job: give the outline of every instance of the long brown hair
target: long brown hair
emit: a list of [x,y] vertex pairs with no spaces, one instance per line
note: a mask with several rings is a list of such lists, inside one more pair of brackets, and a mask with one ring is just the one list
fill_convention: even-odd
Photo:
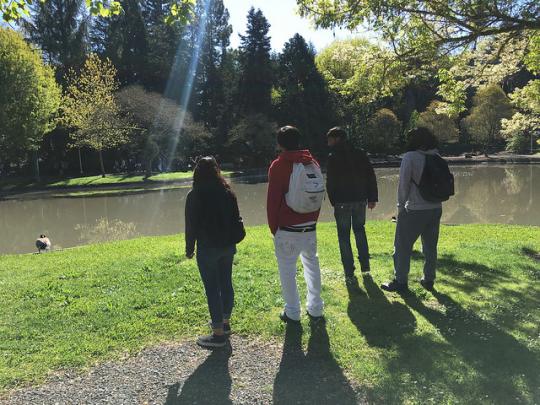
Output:
[[230,186],[225,179],[222,174],[219,166],[215,158],[210,156],[200,158],[194,170],[193,183],[193,187],[198,187],[208,185],[222,185],[225,189],[230,190]]

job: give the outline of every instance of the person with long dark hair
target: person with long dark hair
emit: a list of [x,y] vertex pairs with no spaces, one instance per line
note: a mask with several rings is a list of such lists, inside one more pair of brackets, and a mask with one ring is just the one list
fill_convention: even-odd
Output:
[[204,157],[199,160],[194,171],[193,188],[187,196],[185,210],[185,225],[186,257],[190,259],[195,256],[195,246],[197,251],[196,258],[201,277],[205,288],[211,320],[212,335],[198,337],[197,343],[202,346],[211,348],[226,346],[227,336],[231,334],[230,319],[234,304],[234,291],[232,281],[233,258],[236,252],[236,244],[244,237],[238,235],[238,226],[243,230],[236,197],[229,185],[222,175],[216,160],[212,157]]

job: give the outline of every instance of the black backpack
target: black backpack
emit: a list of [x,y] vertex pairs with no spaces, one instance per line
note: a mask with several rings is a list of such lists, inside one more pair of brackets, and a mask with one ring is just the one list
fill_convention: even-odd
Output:
[[431,202],[441,202],[446,201],[455,194],[454,185],[454,176],[450,171],[447,163],[440,155],[425,155],[425,164],[420,182],[417,186],[418,186],[420,194],[424,200]]

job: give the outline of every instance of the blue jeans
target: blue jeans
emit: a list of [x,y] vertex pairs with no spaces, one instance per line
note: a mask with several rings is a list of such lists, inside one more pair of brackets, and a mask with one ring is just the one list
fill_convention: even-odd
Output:
[[230,319],[234,303],[234,291],[232,283],[232,274],[233,260],[237,248],[233,245],[225,248],[210,248],[202,246],[197,246],[197,262],[202,280],[204,285],[213,329],[223,328],[223,319]]
[[414,244],[420,236],[422,245],[422,250],[425,260],[423,272],[425,281],[434,281],[436,276],[437,254],[437,247],[439,236],[440,221],[442,214],[442,208],[437,209],[401,211],[398,216],[396,230],[393,256],[395,277],[398,282],[406,284],[408,280],[411,256]]
[[339,244],[342,262],[346,276],[353,276],[355,268],[350,236],[351,230],[351,224],[354,233],[358,255],[359,262],[363,271],[369,271],[370,266],[369,259],[369,249],[365,230],[366,212],[367,202],[354,202],[350,203],[335,203],[334,212],[337,225]]

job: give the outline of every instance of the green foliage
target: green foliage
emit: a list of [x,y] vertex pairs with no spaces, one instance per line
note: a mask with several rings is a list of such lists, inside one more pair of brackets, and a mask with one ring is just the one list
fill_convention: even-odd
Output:
[[116,78],[116,70],[108,59],[102,61],[96,54],[90,54],[79,74],[71,70],[66,80],[67,86],[62,105],[62,114],[61,121],[67,127],[74,130],[71,134],[72,146],[79,148],[86,147],[99,152],[102,174],[105,175],[102,158],[102,151],[127,143],[129,132],[133,128],[127,120],[120,115],[120,110],[114,94],[118,90],[119,84]]
[[540,74],[540,33],[537,33],[530,36],[529,51],[525,58],[525,62],[529,70],[536,74]]
[[540,139],[540,116],[533,114],[524,114],[520,112],[516,112],[511,119],[503,119],[501,122],[501,135],[508,141],[507,146],[507,150],[517,153],[533,152],[530,150],[536,143],[536,139]]
[[249,167],[266,167],[275,155],[276,147],[275,135],[277,130],[277,125],[269,120],[268,117],[262,114],[249,115],[241,120],[231,131],[230,135],[229,146],[235,156],[247,156],[243,164]]
[[441,69],[438,74],[440,85],[437,94],[441,96],[446,103],[439,103],[437,107],[437,113],[441,114],[445,114],[452,118],[457,118],[460,114],[466,110],[466,84],[462,81],[458,80],[451,72],[445,69]]
[[273,79],[273,75],[270,57],[271,46],[269,34],[270,25],[261,10],[256,10],[252,7],[249,12],[247,18],[248,22],[246,35],[241,36],[240,54],[241,74],[239,94],[239,98],[241,105],[241,112],[245,114],[268,114],[271,110],[271,94]]
[[468,133],[477,143],[482,145],[486,148],[492,145],[496,140],[500,139],[501,119],[511,117],[513,113],[511,104],[508,98],[500,86],[494,85],[489,85],[479,89],[473,100],[473,105],[468,116],[462,120],[463,126]]
[[379,110],[369,119],[368,124],[367,137],[364,142],[367,151],[373,153],[377,153],[396,152],[398,148],[402,131],[402,127],[401,123],[392,110],[384,108]]
[[0,28],[0,160],[15,161],[25,156],[28,151],[37,151],[44,135],[55,127],[54,117],[60,104],[61,90],[55,82],[53,69],[43,63],[40,53],[29,46],[18,33],[10,29]]
[[417,122],[417,126],[427,127],[434,133],[441,142],[446,142],[446,143],[458,141],[459,135],[459,130],[454,119],[450,118],[447,114],[439,113],[441,102],[433,101],[424,112],[419,114]]

